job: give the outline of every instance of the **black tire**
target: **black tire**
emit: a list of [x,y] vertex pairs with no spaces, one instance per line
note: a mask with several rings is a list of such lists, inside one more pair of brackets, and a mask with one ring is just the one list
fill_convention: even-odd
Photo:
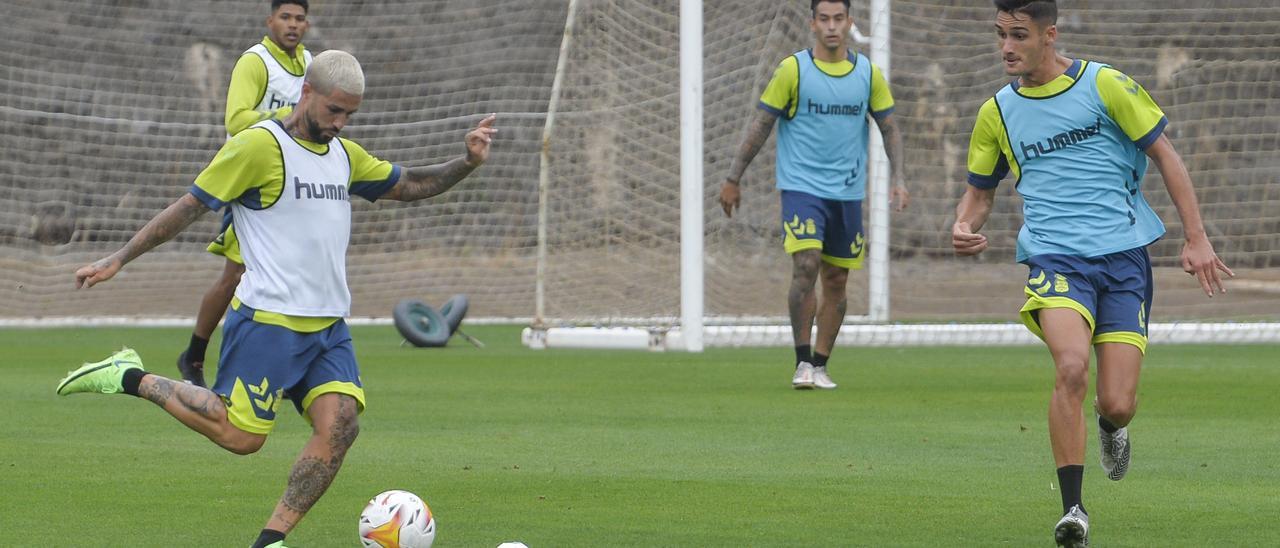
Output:
[[444,318],[450,334],[456,332],[460,326],[468,310],[469,304],[469,300],[465,294],[457,294],[450,299],[441,307],[440,312]]
[[398,303],[393,310],[393,318],[395,326],[404,339],[418,347],[442,347],[446,345],[452,333],[443,315],[425,303],[415,300],[405,300]]

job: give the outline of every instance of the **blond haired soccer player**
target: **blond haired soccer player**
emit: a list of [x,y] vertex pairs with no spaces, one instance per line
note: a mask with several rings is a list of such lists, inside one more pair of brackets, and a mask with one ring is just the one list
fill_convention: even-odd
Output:
[[[270,0],[271,11],[266,20],[267,34],[261,42],[247,49],[235,63],[228,90],[224,122],[228,135],[233,136],[256,123],[267,119],[282,119],[290,113],[300,98],[306,68],[313,58],[301,42],[310,26],[307,17],[309,5],[307,0]],[[183,379],[201,387],[205,387],[204,362],[208,342],[230,303],[245,267],[241,255],[232,220],[231,210],[227,208],[219,235],[208,247],[209,252],[225,257],[224,268],[218,280],[207,290],[202,299],[189,345],[178,357],[177,366]]]
[[351,197],[413,201],[446,192],[484,162],[489,154],[495,116],[489,115],[464,137],[466,153],[442,164],[404,169],[370,155],[360,145],[337,136],[361,104],[365,79],[356,58],[337,49],[317,55],[309,69],[297,108],[283,120],[265,120],[231,138],[196,179],[190,191],[148,222],[122,249],[75,272],[77,287],[90,287],[110,279],[126,264],[174,236],[206,212],[228,205],[234,210],[247,271],[239,283],[223,333],[221,362],[212,390],[146,373],[137,352],[127,348],[100,362],[84,366],[68,375],[57,387],[57,393],[122,393],[148,399],[191,429],[231,452],[247,455],[260,449],[273,427],[279,408],[286,395],[314,429],[289,473],[286,489],[253,547],[278,546],[329,486],[358,433],[357,415],[366,405],[349,330],[343,320],[351,305],[344,264],[351,227]]
[[[876,119],[892,168],[891,199],[902,212],[910,198],[904,182],[902,135],[892,115],[894,100],[882,73],[864,56],[847,49],[850,32],[849,0],[812,0],[810,27],[815,39],[812,48],[801,50],[781,61],[760,99],[757,110],[720,191],[720,202],[727,217],[739,206],[743,173],[778,123],[776,185],[781,195],[783,247],[792,257],[793,269],[788,301],[796,357],[791,386],[797,389],[833,389],[837,386],[828,374],[827,363],[846,312],[848,270],[861,268],[865,250],[862,217],[867,172],[869,117]],[[811,346],[812,326],[817,321],[817,344]],[[816,298],[815,283],[821,279],[821,305]]]
[[1086,429],[1082,408],[1087,389],[1091,347],[1097,357],[1096,410],[1103,472],[1113,481],[1123,478],[1130,464],[1131,445],[1127,428],[1136,411],[1136,395],[1154,289],[1147,245],[1164,235],[1164,227],[1139,190],[1149,159],[1155,163],[1181,219],[1186,239],[1181,255],[1183,270],[1195,276],[1208,296],[1224,290],[1219,272],[1231,275],[1206,236],[1192,182],[1180,158],[1163,132],[1168,120],[1146,91],[1127,75],[1102,63],[1064,57],[1055,50],[1057,6],[1053,0],[996,0],[995,29],[1006,74],[1017,77],[982,105],[972,134],[968,159],[969,185],[958,206],[952,237],[956,253],[974,256],[987,248],[988,240],[979,232],[991,211],[997,183],[1011,173],[1023,201],[1024,223],[1017,239],[1017,260],[1030,268],[1021,315],[1026,325],[1046,342],[1057,372],[1049,410],[1050,441],[1059,479],[1063,514],[1055,527],[1055,541],[1061,546],[1088,546],[1089,520],[1081,496]]

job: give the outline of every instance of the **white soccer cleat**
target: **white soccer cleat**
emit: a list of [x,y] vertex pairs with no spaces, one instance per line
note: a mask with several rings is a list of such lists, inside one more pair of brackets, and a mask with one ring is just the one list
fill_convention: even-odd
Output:
[[1054,529],[1055,542],[1058,546],[1066,548],[1089,548],[1088,532],[1089,526],[1089,519],[1087,514],[1082,511],[1079,505],[1075,505],[1060,519]]
[[838,385],[829,377],[826,366],[813,368],[813,386],[820,389],[835,389]]
[[802,361],[797,366],[792,381],[793,388],[797,389],[806,390],[814,388],[814,375],[815,369],[811,363]]
[[1121,480],[1127,472],[1130,459],[1130,445],[1127,427],[1123,427],[1108,435],[1100,426],[1098,430],[1100,441],[1100,464],[1109,479],[1115,481]]

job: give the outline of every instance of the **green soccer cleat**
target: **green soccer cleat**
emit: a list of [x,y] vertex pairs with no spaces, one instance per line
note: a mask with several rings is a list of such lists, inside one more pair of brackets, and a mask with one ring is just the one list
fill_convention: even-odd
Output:
[[88,363],[67,375],[59,384],[56,391],[57,395],[66,395],[76,393],[96,393],[113,394],[122,392],[122,379],[125,372],[130,369],[144,369],[139,355],[133,349],[125,348],[102,361],[94,363]]

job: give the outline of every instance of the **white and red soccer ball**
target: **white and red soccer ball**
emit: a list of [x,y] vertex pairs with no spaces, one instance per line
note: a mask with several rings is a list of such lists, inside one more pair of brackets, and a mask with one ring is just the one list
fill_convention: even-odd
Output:
[[436,529],[434,518],[429,508],[422,499],[410,492],[401,490],[389,490],[377,495],[369,502],[361,513],[359,523],[359,532],[362,545],[368,548],[430,548],[434,540]]

